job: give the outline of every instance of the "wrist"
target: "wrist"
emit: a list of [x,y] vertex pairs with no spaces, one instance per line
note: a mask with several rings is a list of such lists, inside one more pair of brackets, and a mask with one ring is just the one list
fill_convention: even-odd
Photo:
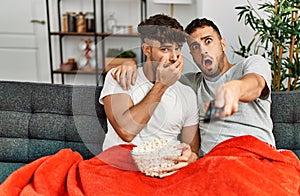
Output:
[[151,100],[156,102],[160,102],[161,99],[164,93],[168,87],[165,85],[159,82],[155,82],[152,88],[148,94],[147,96],[152,98],[151,99]]
[[169,87],[167,85],[162,83],[163,82],[156,81],[154,84],[154,86],[157,90],[165,92],[164,91]]
[[197,161],[199,159],[198,155],[194,152],[192,152],[191,156],[190,163]]
[[233,90],[240,96],[243,90],[243,84],[241,80],[234,80],[230,81],[224,84],[225,86],[225,88],[231,89],[235,89]]

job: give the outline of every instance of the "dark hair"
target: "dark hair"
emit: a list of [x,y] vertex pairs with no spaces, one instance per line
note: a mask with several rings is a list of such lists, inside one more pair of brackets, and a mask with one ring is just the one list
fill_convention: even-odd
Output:
[[169,42],[171,42],[182,43],[186,41],[186,34],[183,30],[183,28],[179,22],[177,20],[166,15],[161,14],[157,14],[157,15],[152,16],[147,19],[146,20],[141,22],[138,26],[138,31],[140,34],[141,39],[144,41],[145,38],[156,40],[162,43]]
[[218,28],[214,22],[205,18],[200,19],[198,18],[194,19],[191,23],[189,23],[185,29],[185,32],[188,34],[190,34],[194,32],[197,28],[201,28],[207,26],[211,27],[219,34],[220,38],[222,37],[220,32]]

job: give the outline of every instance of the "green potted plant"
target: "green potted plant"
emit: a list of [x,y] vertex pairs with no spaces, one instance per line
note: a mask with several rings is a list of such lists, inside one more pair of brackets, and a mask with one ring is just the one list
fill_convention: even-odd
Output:
[[109,48],[107,51],[105,61],[105,66],[104,73],[108,72],[110,69],[115,67],[123,63],[123,62],[132,60],[136,61],[136,55],[132,50],[128,50],[124,51],[122,47],[121,49],[115,48]]
[[[251,27],[255,32],[254,37],[248,45],[244,45],[240,37],[239,38],[239,48],[234,50],[235,54],[245,57],[255,54],[259,54],[267,58],[271,66],[273,79],[272,82],[272,91],[285,91],[296,90],[300,88],[300,64],[299,60],[300,36],[300,24],[299,20],[300,0],[277,0],[270,2],[266,2],[259,4],[256,10],[249,0],[247,0],[248,5],[235,7],[236,10],[239,10],[238,17],[238,21],[243,20],[245,25]],[[262,14],[267,17],[262,18]]]

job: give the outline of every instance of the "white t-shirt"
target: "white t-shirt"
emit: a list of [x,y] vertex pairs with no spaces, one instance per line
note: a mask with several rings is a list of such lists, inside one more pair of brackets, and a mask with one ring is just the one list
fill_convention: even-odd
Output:
[[[273,133],[272,134],[273,124],[270,115],[271,99],[270,94],[266,97],[261,97],[252,102],[248,103],[239,102],[238,108],[238,112],[231,116],[225,118],[224,121],[213,121],[209,123],[204,123],[203,121],[205,114],[205,104],[214,99],[217,88],[228,81],[240,79],[245,75],[249,73],[255,73],[261,75],[265,80],[267,86],[271,92],[271,71],[268,62],[260,56],[254,55],[235,65],[226,72],[218,77],[214,78],[211,80],[204,79],[200,74],[191,74],[187,75],[191,85],[197,91],[200,117],[200,121],[199,125],[201,138],[201,150],[204,155],[215,146],[221,142],[236,136],[249,135],[255,136],[265,142],[275,146],[275,141]],[[189,84],[185,80],[184,84]]]
[[[159,139],[164,138],[177,140],[180,133],[183,127],[195,125],[199,124],[199,118],[196,94],[189,86],[184,85],[179,82],[178,81],[166,90],[161,100],[147,124],[133,140],[131,143],[137,145],[144,143],[146,141],[151,141],[155,138]],[[103,104],[102,99],[108,95],[121,93],[128,94],[131,98],[134,104],[139,103],[147,94],[154,85],[145,77],[142,66],[138,70],[138,74],[136,84],[129,90],[123,90],[117,82],[111,77],[111,71],[107,73],[99,101]],[[108,121],[108,131],[105,138],[103,146],[103,150],[115,145],[122,144],[128,144],[120,138]]]

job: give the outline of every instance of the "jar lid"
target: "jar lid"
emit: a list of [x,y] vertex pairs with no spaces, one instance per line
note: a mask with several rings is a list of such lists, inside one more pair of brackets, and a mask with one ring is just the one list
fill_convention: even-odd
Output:
[[68,63],[74,63],[75,62],[75,58],[69,58],[68,61]]
[[72,15],[76,15],[76,12],[67,12],[67,14]]
[[86,12],[85,15],[90,17],[94,17],[94,13],[92,12]]

